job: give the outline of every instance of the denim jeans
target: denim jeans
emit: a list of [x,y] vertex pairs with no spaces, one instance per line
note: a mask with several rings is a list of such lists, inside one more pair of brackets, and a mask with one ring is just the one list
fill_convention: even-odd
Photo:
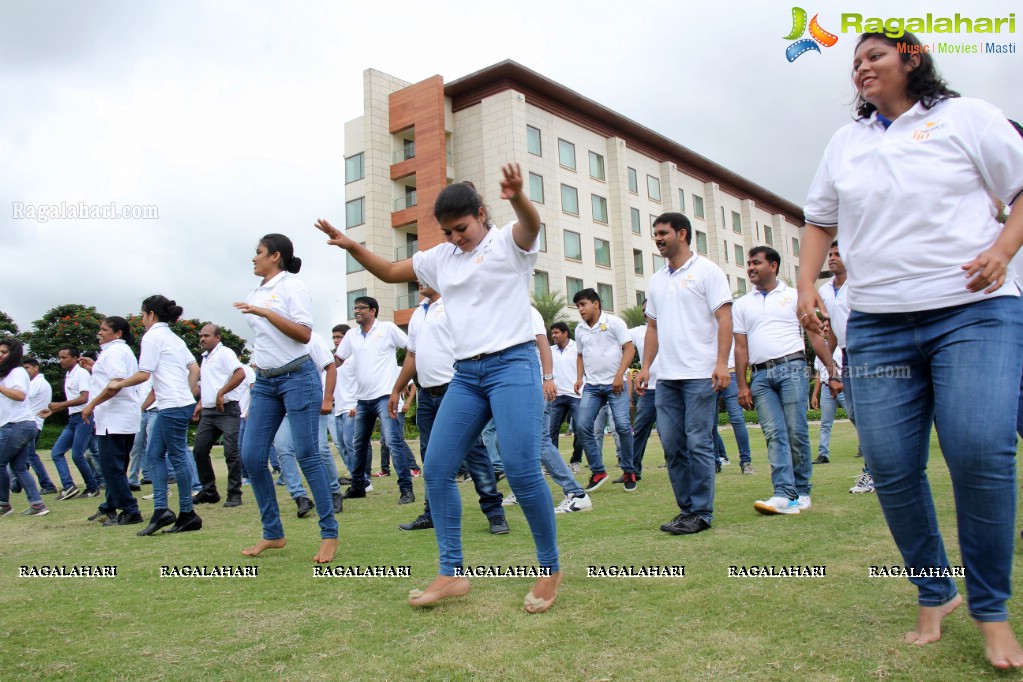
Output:
[[[551,405],[552,407],[550,418],[550,438],[557,449],[562,424],[569,420],[574,420],[576,417],[580,398],[566,395],[559,395]],[[581,462],[583,451],[577,435],[573,433],[573,453],[571,458],[572,462]]]
[[297,460],[309,486],[319,519],[321,538],[328,539],[338,538],[338,525],[334,514],[330,485],[317,447],[322,387],[313,360],[308,360],[295,370],[275,377],[258,377],[252,389],[246,434],[242,446],[242,458],[247,470],[260,513],[264,539],[270,540],[284,538],[274,482],[268,467],[269,454],[275,434],[284,420],[288,421]]
[[656,393],[657,419],[669,477],[678,507],[682,513],[700,517],[708,523],[712,523],[715,486],[715,454],[713,433],[716,428],[717,396],[710,379],[674,380],[658,379]]
[[140,481],[140,473],[142,478],[148,478],[148,468],[145,464],[145,455],[152,419],[155,413],[148,411],[142,411],[140,419],[140,427],[133,444],[129,459],[128,478],[130,484],[139,485]]
[[327,438],[331,423],[334,421],[331,415],[326,415],[320,414],[319,418],[318,439],[318,450],[323,461],[325,471],[332,493],[341,493],[341,488],[338,482],[338,474],[335,461]]
[[[308,496],[302,484],[302,478],[295,456],[295,451],[289,421],[284,419],[274,438],[274,446],[278,454],[282,476],[290,496],[294,499]],[[323,462],[324,469],[332,494],[341,492],[335,463],[326,438],[327,432],[327,420],[332,418],[327,415],[319,415],[317,450]]]
[[31,450],[28,457],[28,464],[30,469],[34,472],[39,484],[40,490],[54,490],[56,489],[36,450],[36,446],[42,431],[37,428],[36,435],[33,439]]
[[111,514],[120,509],[127,514],[139,513],[138,503],[130,491],[127,475],[128,460],[135,438],[135,434],[108,434],[98,436],[100,460],[106,482],[106,495],[104,503],[99,506],[100,510]]
[[[609,404],[605,404],[597,413],[594,423],[594,433],[601,456],[601,461],[603,461],[603,451],[606,439],[605,434],[609,431],[615,446],[617,466],[621,467],[622,451],[622,439],[618,432],[613,428],[608,428],[609,423],[613,424],[614,419]],[[635,443],[635,436],[632,441]],[[635,452],[634,446],[632,451]]]
[[826,386],[821,388],[820,401],[820,410],[821,414],[820,427],[820,435],[818,453],[821,457],[830,458],[830,438],[836,411],[839,404],[844,410],[846,406],[846,401],[844,393],[839,393],[837,397],[832,397],[829,389]]
[[476,442],[488,420],[494,418],[508,481],[528,522],[536,547],[538,565],[559,571],[555,520],[551,494],[542,474],[539,459],[544,406],[534,342],[527,342],[481,358],[457,361],[455,374],[438,412],[430,438],[429,450],[446,454],[440,457],[428,456],[424,472],[438,544],[441,574],[451,576],[463,563],[461,536],[462,506],[455,475],[466,455]]
[[35,419],[25,421],[8,423],[0,427],[0,503],[9,503],[10,487],[10,478],[8,474],[9,464],[22,487],[30,504],[39,504],[43,501],[33,478],[28,471],[28,457],[34,446],[37,429]]
[[[503,514],[502,504],[503,496],[497,489],[496,476],[490,459],[481,439],[477,439],[466,456],[464,462],[468,469],[479,499],[481,511],[489,518]],[[436,416],[445,394],[434,396],[424,389],[418,392],[418,402],[416,416],[417,424],[420,434],[420,447],[422,459],[425,465],[427,452]],[[427,489],[423,515],[432,519],[429,498],[429,489]]]
[[637,397],[635,418],[633,431],[634,445],[634,459],[635,471],[638,475],[642,475],[642,465],[649,436],[656,421],[657,414],[656,409],[656,389],[648,389],[641,395]]
[[82,420],[80,412],[69,416],[67,425],[58,438],[51,451],[51,457],[55,465],[62,487],[66,489],[75,485],[65,458],[66,452],[70,449],[72,453],[72,460],[82,477],[87,490],[93,490],[98,489],[98,482],[94,476],[91,468],[85,458],[85,451],[92,436],[92,426]]
[[491,463],[492,469],[497,473],[504,474],[504,465],[501,457],[499,445],[497,441],[497,429],[495,420],[492,417],[485,425],[481,435],[481,438]]
[[160,410],[153,421],[153,427],[148,440],[146,452],[153,483],[154,509],[168,509],[168,471],[164,452],[169,457],[175,473],[178,492],[179,511],[183,513],[193,511],[192,496],[193,474],[188,460],[192,458],[187,447],[187,430],[194,408],[194,404]]
[[728,387],[721,393],[734,435],[739,453],[740,464],[746,464],[751,463],[751,453],[749,437],[743,409],[738,402],[738,387],[734,370],[730,375],[730,382]]
[[[614,394],[611,384],[601,385],[593,385],[587,384],[583,390],[578,412],[578,421],[576,425],[592,474],[605,473],[601,446],[598,442],[594,424],[601,408],[606,404],[610,405],[615,426],[621,442],[621,469],[627,473],[634,473],[633,454],[633,434],[629,411],[630,399],[628,392],[624,391],[620,394]],[[603,442],[603,430],[599,437]]]
[[350,417],[347,412],[335,416],[336,428],[338,435],[338,446],[340,457],[350,475],[355,466],[354,459],[354,446],[353,442],[354,434],[354,417]]
[[210,454],[213,445],[218,436],[223,437],[223,452],[228,474],[227,491],[228,495],[241,495],[241,472],[238,436],[240,429],[240,413],[239,404],[233,401],[225,404],[223,413],[213,408],[204,408],[201,413],[201,419],[196,433],[193,451],[199,481],[203,490],[213,493],[217,493],[216,478]]
[[[955,497],[959,539],[971,616],[980,622],[1006,621],[1006,603],[1011,594],[1017,489],[1015,467],[1019,377],[1023,368],[1023,302],[1017,297],[998,297],[967,305],[905,314],[850,314],[847,333],[857,428],[879,501],[904,564],[910,567],[945,567],[949,565],[939,528],[926,472],[932,423],[936,426],[939,443],[949,469]],[[919,589],[919,605],[936,607],[954,598],[957,592],[953,578],[910,578]]]
[[91,469],[93,475],[100,486],[105,486],[106,482],[100,459],[98,437],[94,431],[95,423],[93,422],[90,426],[91,435],[88,447],[85,453],[85,458]]
[[402,452],[403,433],[399,432],[397,420],[388,416],[388,406],[389,396],[382,396],[376,399],[358,401],[356,411],[353,440],[356,463],[356,470],[352,472],[353,489],[357,491],[364,490],[367,484],[371,466],[372,450],[367,451],[374,424],[380,418],[382,443],[387,443],[392,453],[400,490],[412,490],[412,479],[409,464]]
[[[547,438],[541,438],[541,450],[540,457],[541,463],[547,470],[551,477],[562,489],[565,495],[582,495],[584,492],[582,487],[576,480],[561,454],[553,442]],[[551,416],[554,411],[553,402],[546,403],[543,419],[543,433],[549,433]]]
[[774,495],[790,499],[810,494],[812,465],[806,414],[808,390],[808,369],[804,360],[794,360],[754,372],[750,387],[767,445]]

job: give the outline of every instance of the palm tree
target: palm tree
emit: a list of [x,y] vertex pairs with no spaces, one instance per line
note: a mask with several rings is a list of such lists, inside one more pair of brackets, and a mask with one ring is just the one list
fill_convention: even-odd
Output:
[[568,317],[563,310],[567,305],[567,299],[557,291],[552,291],[541,295],[534,293],[531,297],[533,305],[540,314],[544,321],[545,329],[549,331],[552,324],[559,321],[567,321]]
[[638,305],[622,310],[620,316],[626,323],[628,328],[640,327],[646,323],[645,314],[642,305]]

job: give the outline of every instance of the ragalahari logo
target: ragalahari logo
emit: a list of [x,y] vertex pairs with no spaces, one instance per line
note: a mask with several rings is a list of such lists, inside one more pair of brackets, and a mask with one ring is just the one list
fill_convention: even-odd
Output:
[[783,39],[796,41],[787,47],[785,53],[788,61],[793,62],[800,56],[809,51],[821,52],[819,45],[826,47],[832,47],[837,43],[838,37],[822,28],[817,21],[819,15],[815,14],[809,23],[809,33],[812,38],[804,38],[800,39],[807,30],[807,14],[805,10],[799,7],[792,7],[792,31]]

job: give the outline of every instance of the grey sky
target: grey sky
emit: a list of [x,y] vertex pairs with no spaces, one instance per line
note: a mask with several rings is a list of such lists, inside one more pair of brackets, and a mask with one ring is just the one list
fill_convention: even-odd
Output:
[[[312,226],[317,216],[343,222],[343,122],[362,114],[362,70],[373,67],[413,83],[437,73],[449,81],[509,57],[800,204],[828,138],[849,117],[852,89],[849,80],[853,34],[839,34],[839,44],[788,63],[784,57],[793,2],[533,2],[510,4],[440,1],[426,14],[421,3],[272,2],[162,3],[6,0],[0,7],[0,228],[3,258],[0,268],[0,306],[25,330],[50,307],[67,302],[94,305],[105,314],[129,314],[152,292],[177,299],[187,316],[213,320],[248,338],[248,325],[231,306],[257,284],[249,261],[258,238],[269,231],[290,235],[304,264],[301,275],[313,292],[317,330],[324,332],[344,317],[345,289],[342,252],[327,247]],[[937,55],[937,64],[955,90],[991,101],[1013,118],[1023,117],[1023,94],[1014,85],[1022,72],[1019,50],[1011,55]],[[1006,2],[933,2],[819,2],[821,26],[838,34],[842,11],[882,17],[936,15],[1007,16]],[[15,220],[13,206],[63,203],[156,205],[158,220]],[[981,35],[921,35],[922,41],[979,42]],[[1016,34],[1002,35],[994,40],[1016,43]],[[812,16],[819,8],[799,2]]]

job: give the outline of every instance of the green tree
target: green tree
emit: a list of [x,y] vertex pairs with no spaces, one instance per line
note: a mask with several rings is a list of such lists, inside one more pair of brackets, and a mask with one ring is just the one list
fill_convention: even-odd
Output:
[[646,323],[646,320],[643,306],[638,305],[623,310],[621,313],[621,318],[625,321],[628,328],[640,327]]
[[552,291],[545,294],[538,296],[535,293],[531,296],[532,304],[540,314],[544,322],[545,329],[549,331],[552,324],[559,321],[567,321],[568,316],[562,311],[567,305],[567,301],[563,295],[556,291]]
[[60,347],[71,346],[86,350],[98,348],[97,332],[104,315],[96,311],[95,307],[78,304],[65,304],[50,309],[40,319],[33,322],[33,329],[24,336],[32,356],[39,360],[43,374],[53,389],[54,400],[64,400],[63,372],[57,362]]
[[14,321],[8,314],[1,310],[0,311],[0,336],[16,336],[20,333],[17,325]]
[[[199,342],[199,334],[202,327],[211,322],[194,319],[180,319],[170,326],[171,330],[181,338],[195,358],[197,362],[201,362],[202,351]],[[246,361],[248,357],[246,350],[246,341],[228,328],[221,326],[221,341],[225,347],[230,348]],[[146,331],[139,315],[130,315],[128,319],[134,338],[133,349],[137,355],[140,351],[141,338]]]

